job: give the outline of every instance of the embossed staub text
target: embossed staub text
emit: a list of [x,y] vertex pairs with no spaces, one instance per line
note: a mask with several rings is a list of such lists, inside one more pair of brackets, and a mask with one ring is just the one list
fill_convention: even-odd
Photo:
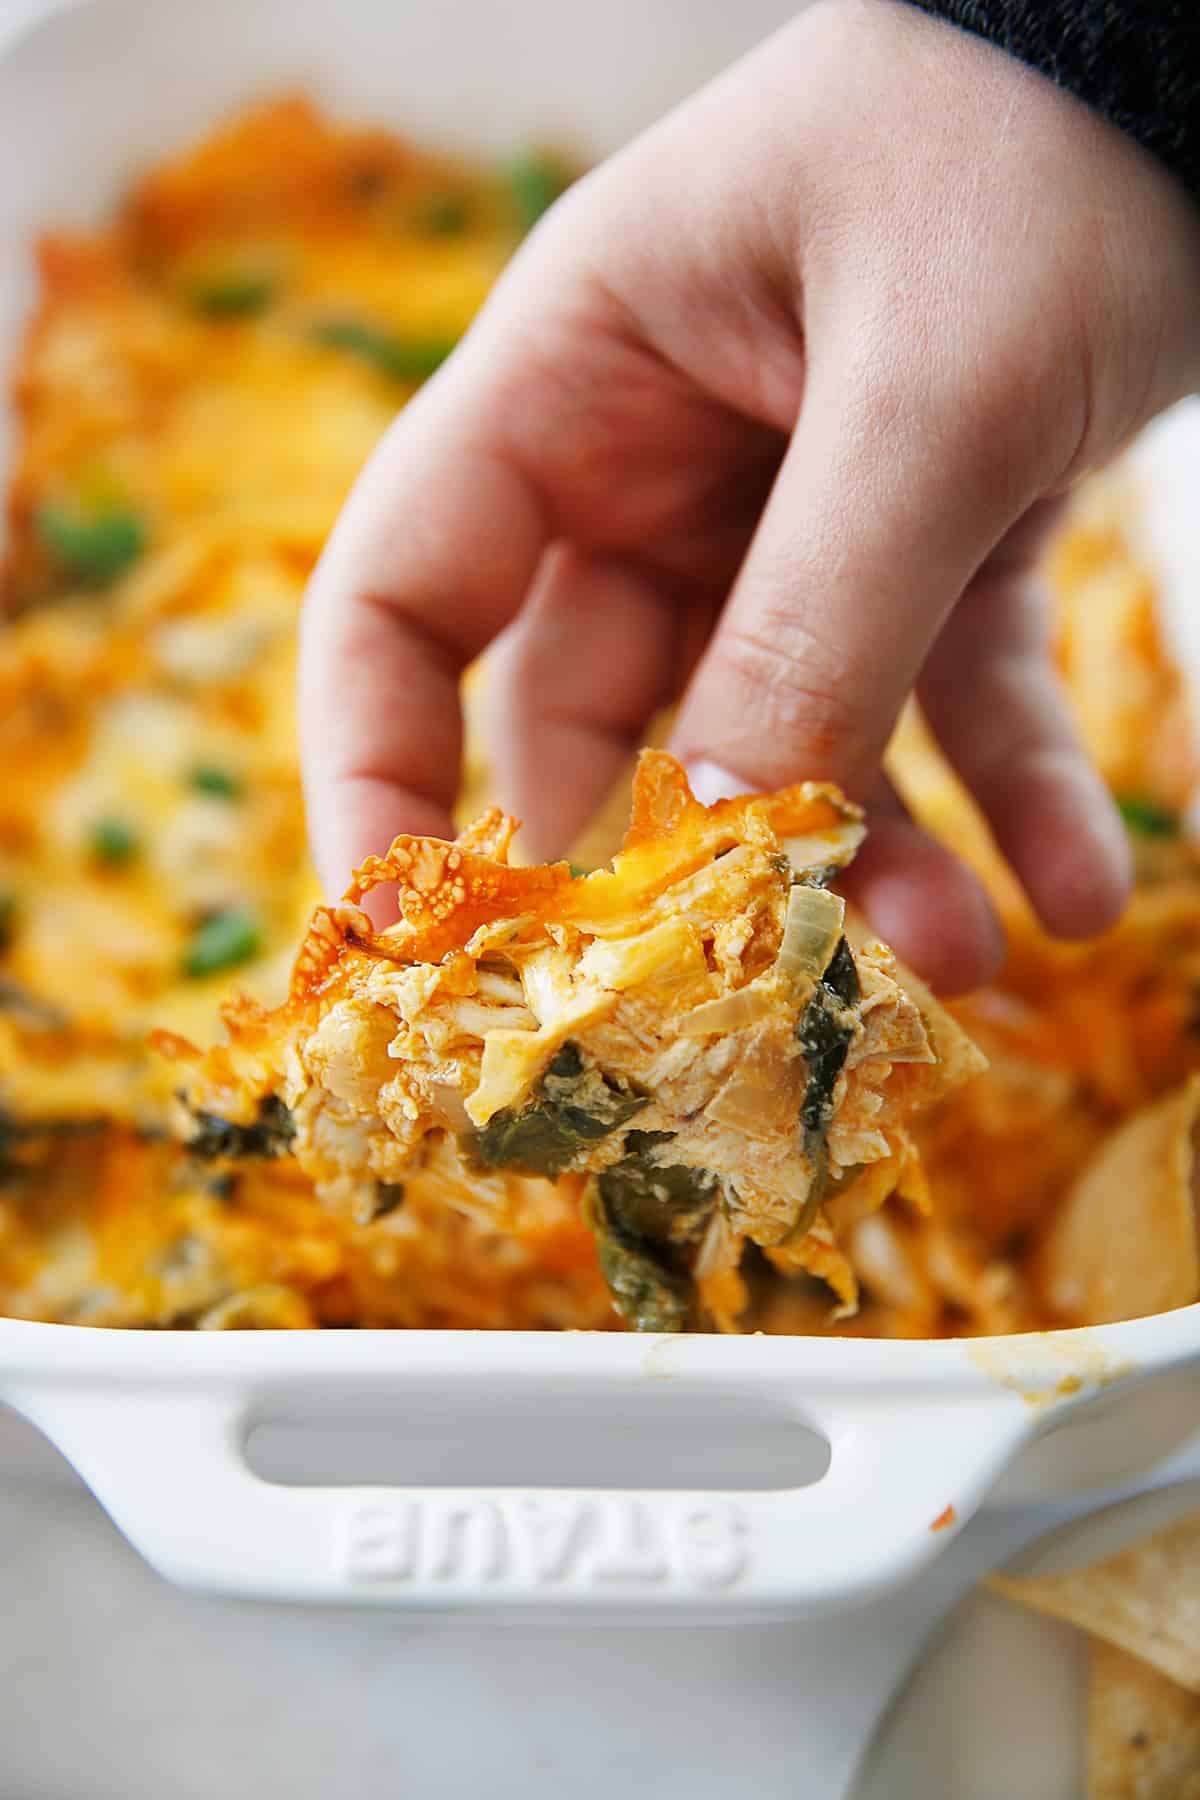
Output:
[[356,1586],[392,1585],[402,1588],[501,1586],[541,1589],[719,1589],[736,1585],[748,1570],[750,1554],[749,1520],[742,1508],[727,1500],[640,1499],[622,1495],[451,1496],[438,1493],[348,1501],[337,1517],[333,1548],[334,1566],[341,1579]]

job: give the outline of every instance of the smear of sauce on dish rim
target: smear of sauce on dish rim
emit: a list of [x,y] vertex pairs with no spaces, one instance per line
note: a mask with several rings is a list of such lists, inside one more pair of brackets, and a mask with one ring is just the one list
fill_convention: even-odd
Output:
[[1008,1341],[998,1339],[980,1340],[966,1345],[968,1359],[987,1376],[1018,1396],[1035,1412],[1050,1408],[1073,1398],[1099,1393],[1137,1373],[1137,1364],[1127,1358],[1118,1359],[1093,1339],[1089,1330],[1023,1335]]
[[670,1366],[673,1353],[684,1339],[684,1334],[670,1333],[656,1336],[648,1345],[642,1359],[640,1373],[643,1379],[658,1380],[670,1380],[677,1371]]

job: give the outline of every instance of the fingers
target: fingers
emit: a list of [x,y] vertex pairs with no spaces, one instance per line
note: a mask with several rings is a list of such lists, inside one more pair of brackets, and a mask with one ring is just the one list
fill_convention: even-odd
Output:
[[487,721],[496,789],[506,807],[522,819],[521,851],[536,861],[560,855],[580,833],[621,774],[654,712],[677,692],[681,656],[685,653],[686,617],[648,573],[616,558],[585,555],[562,545],[547,557],[521,615],[498,641],[489,659]]
[[300,700],[303,756],[310,834],[320,875],[329,893],[341,893],[351,868],[367,854],[381,852],[400,829],[451,836],[450,810],[459,782],[461,726],[457,682],[462,669],[517,611],[536,569],[548,532],[540,498],[526,475],[507,454],[487,409],[488,384],[455,379],[452,365],[410,405],[372,459],[351,496],[310,586],[301,633]]
[[982,808],[1000,848],[1021,881],[1044,925],[1061,937],[1089,936],[1114,923],[1133,883],[1128,839],[1110,796],[1074,734],[1050,659],[1045,606],[1033,575],[1002,562],[985,567],[955,611],[930,654],[918,689],[924,712],[945,753]]
[[[616,705],[590,691],[579,650],[558,668],[583,711],[577,731],[562,700],[556,703],[566,734],[543,733],[519,751],[514,796],[547,849],[561,850],[554,820],[567,821],[567,789],[582,770],[581,795],[600,786],[585,775],[593,749],[612,763],[613,732],[638,732],[640,695],[658,695],[662,622],[647,583],[661,579],[664,592],[724,596],[781,453],[778,433],[722,403],[644,343],[629,323],[629,308],[588,272],[580,244],[595,242],[565,201],[553,230],[536,233],[506,272],[456,354],[407,408],[356,485],[312,583],[302,628],[300,693],[303,760],[310,829],[321,879],[336,893],[356,860],[385,846],[398,829],[446,834],[461,761],[457,673],[519,613],[551,542],[571,541],[581,553],[577,568],[628,570],[575,588],[581,604],[616,607],[606,667],[617,685],[616,641],[623,618],[632,626],[618,670],[631,695]],[[565,774],[543,803],[530,776],[544,748],[569,751]],[[530,639],[522,630],[528,689],[545,689]],[[514,737],[537,721],[536,707],[509,708]],[[601,627],[580,615],[590,655],[599,650]],[[549,589],[560,596],[538,616],[557,618],[564,590],[560,577]],[[648,632],[644,661],[633,612]]]
[[[486,716],[495,790],[500,802],[522,819],[521,854],[542,859],[563,855],[606,799],[659,709],[676,699],[702,653],[741,560],[770,485],[761,445],[748,447],[736,495],[713,495],[675,542],[660,537],[653,557],[557,544],[543,562],[528,600],[489,655]],[[778,461],[772,440],[767,454]]]
[[752,787],[774,787],[806,776],[832,778],[859,797],[872,790],[884,744],[933,641],[977,567],[1033,497],[1041,472],[1032,468],[992,480],[1004,457],[977,420],[969,431],[953,422],[954,407],[924,401],[930,378],[918,369],[880,374],[882,353],[849,355],[842,345],[829,362],[814,366],[800,422],[725,614],[685,702],[674,743],[686,761],[709,761]]
[[982,884],[960,860],[913,821],[888,781],[881,777],[868,806],[869,833],[860,854],[840,884],[880,934],[940,992],[950,994],[966,991],[995,975],[1004,957],[1003,932]]
[[[987,408],[962,428],[948,408],[922,402],[923,384],[913,370],[896,372],[896,389],[864,383],[843,358],[837,383],[815,365],[804,412],[745,566],[677,724],[675,742],[687,761],[702,764],[700,786],[773,786],[810,776],[832,777],[858,798],[875,794],[879,760],[903,699],[929,660],[920,690],[934,729],[983,808],[1045,923],[1058,932],[1086,935],[1111,923],[1126,896],[1130,877],[1126,841],[1098,778],[1083,757],[1064,715],[1024,571],[1050,515],[1030,503],[1055,477],[1029,438],[1017,457],[1011,440],[987,431]],[[890,802],[879,815],[854,882],[870,920],[935,984],[952,989],[979,978],[996,956],[997,930],[976,883],[929,844]]]

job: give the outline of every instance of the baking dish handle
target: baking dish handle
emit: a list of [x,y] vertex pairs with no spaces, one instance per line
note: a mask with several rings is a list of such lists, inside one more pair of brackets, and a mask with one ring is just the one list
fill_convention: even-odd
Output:
[[753,1615],[770,1611],[829,1612],[871,1599],[914,1573],[952,1539],[1030,1430],[1003,1393],[962,1402],[860,1394],[822,1420],[820,1407],[804,1411],[831,1444],[828,1471],[811,1486],[770,1491],[645,1491],[561,1488],[291,1487],[263,1480],[248,1467],[243,1453],[251,1419],[244,1397],[94,1387],[86,1390],[40,1386],[4,1397],[44,1431],[74,1466],[129,1540],[163,1576],[190,1587],[259,1598],[478,1610],[507,1615],[623,1612]]

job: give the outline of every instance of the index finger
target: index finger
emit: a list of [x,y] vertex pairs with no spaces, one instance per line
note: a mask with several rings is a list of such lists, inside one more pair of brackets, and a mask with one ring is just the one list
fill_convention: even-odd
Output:
[[413,400],[382,442],[356,485],[310,584],[301,630],[300,683],[301,747],[310,835],[319,874],[327,892],[340,894],[353,867],[367,854],[382,852],[398,830],[453,836],[450,812],[459,783],[462,730],[458,685],[462,670],[518,611],[547,542],[547,520],[536,488],[506,446],[464,350]]

